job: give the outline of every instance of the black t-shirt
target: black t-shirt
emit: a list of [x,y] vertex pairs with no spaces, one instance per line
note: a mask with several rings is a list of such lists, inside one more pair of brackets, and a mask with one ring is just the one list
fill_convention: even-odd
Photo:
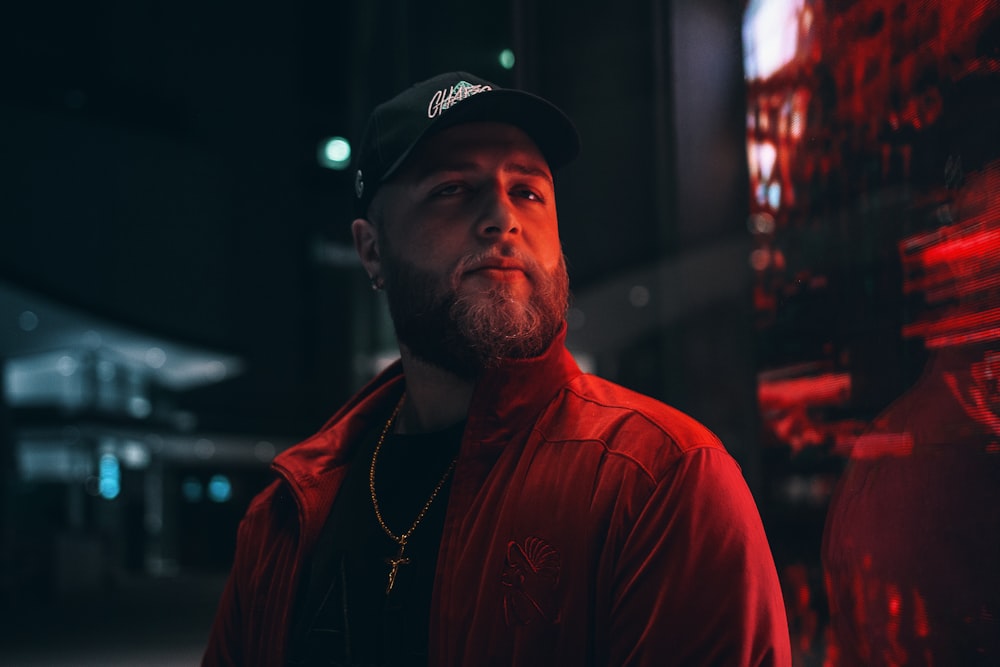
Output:
[[[390,566],[385,560],[396,556],[400,546],[386,535],[376,520],[369,488],[369,469],[381,426],[357,449],[310,560],[306,563],[296,601],[289,650],[289,664],[298,666],[427,665],[429,611],[437,557],[451,482],[450,476],[407,542],[404,556],[411,562],[400,565],[392,592],[386,595]],[[413,435],[388,435],[380,451],[375,474],[375,489],[384,521],[397,537],[408,530],[458,452],[464,422],[439,432]]]

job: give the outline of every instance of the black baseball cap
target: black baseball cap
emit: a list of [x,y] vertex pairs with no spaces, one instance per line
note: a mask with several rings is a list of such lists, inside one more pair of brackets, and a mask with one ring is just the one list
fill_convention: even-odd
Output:
[[377,189],[397,172],[418,144],[427,137],[446,128],[468,122],[487,121],[508,123],[522,129],[537,145],[553,171],[573,160],[579,153],[580,143],[577,131],[571,120],[556,106],[540,97],[518,89],[506,89],[467,72],[453,72],[439,75],[416,84],[376,107],[369,118],[358,154],[355,182],[357,214],[363,218]]

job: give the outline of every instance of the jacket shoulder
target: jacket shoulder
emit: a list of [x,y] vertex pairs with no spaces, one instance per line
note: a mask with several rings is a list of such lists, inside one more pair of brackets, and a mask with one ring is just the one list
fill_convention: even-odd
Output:
[[655,476],[654,470],[662,471],[686,453],[705,448],[726,451],[718,437],[708,428],[692,417],[679,410],[652,398],[593,375],[583,374],[569,383],[554,406],[543,433],[547,440],[565,440],[598,441],[610,452],[633,458]]
[[240,522],[240,533],[250,533],[256,536],[270,532],[275,525],[281,525],[286,521],[294,516],[297,511],[294,497],[286,481],[278,477],[272,481],[251,500]]

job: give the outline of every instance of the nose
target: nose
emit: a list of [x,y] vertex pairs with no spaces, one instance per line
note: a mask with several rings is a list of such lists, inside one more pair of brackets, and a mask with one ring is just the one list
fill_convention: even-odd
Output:
[[509,234],[519,234],[521,227],[517,212],[507,193],[502,188],[493,188],[485,199],[482,212],[477,223],[477,231],[480,236],[486,238],[501,238]]

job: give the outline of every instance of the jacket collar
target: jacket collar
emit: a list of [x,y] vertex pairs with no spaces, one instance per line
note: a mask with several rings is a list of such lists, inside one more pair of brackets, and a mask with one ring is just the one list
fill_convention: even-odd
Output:
[[[573,358],[565,347],[566,326],[564,322],[559,332],[547,350],[536,358],[507,360],[496,368],[488,370],[478,381],[474,391],[463,441],[477,448],[500,448],[515,433],[534,423],[541,411],[561,388],[581,372]],[[275,457],[272,467],[299,489],[326,487],[324,481],[330,472],[338,468],[348,459],[353,447],[372,429],[382,423],[400,397],[405,385],[401,363],[397,361],[376,377],[337,412],[317,434]]]
[[558,391],[581,372],[573,358],[565,347],[566,326],[565,322],[551,345],[541,356],[527,359],[509,359],[498,367],[485,372],[476,385],[470,406],[468,423],[463,441],[487,446],[501,446],[508,441],[511,435],[534,423],[540,413]]

